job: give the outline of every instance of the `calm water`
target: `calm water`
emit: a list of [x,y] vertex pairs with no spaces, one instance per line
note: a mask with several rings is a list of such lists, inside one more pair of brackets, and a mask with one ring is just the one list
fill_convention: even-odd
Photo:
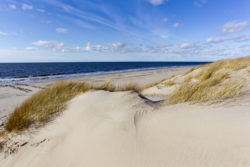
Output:
[[80,62],[76,63],[77,62],[73,63],[0,63],[0,85],[19,84],[34,82],[38,82],[50,80],[68,79],[71,78],[84,77],[111,73],[115,73],[131,71],[136,71],[157,69],[166,68],[197,65],[208,63],[206,62]]

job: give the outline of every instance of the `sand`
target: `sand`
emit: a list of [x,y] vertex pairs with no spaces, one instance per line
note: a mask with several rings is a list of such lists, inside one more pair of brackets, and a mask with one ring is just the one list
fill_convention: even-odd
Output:
[[[75,78],[78,80],[88,81],[94,84],[103,83],[101,82],[111,81],[117,85],[121,85],[129,83],[135,83],[142,87],[151,83],[157,82],[169,77],[175,75],[181,74],[192,67],[182,67],[180,68],[174,68],[155,70],[146,71],[130,72],[121,73],[105,75],[95,76],[84,78]],[[14,85],[8,86],[0,86],[0,130],[3,129],[4,123],[9,115],[11,114],[13,110],[21,104],[27,99],[40,90],[53,83],[53,81],[45,81],[45,82],[25,84]]]
[[[8,144],[9,148],[13,148],[12,153],[6,154],[3,150],[0,154],[0,166],[7,167],[45,167],[53,167],[57,166],[70,167],[86,166],[87,167],[158,167],[162,166],[173,167],[250,167],[250,130],[249,93],[240,99],[226,103],[213,105],[184,103],[170,106],[157,102],[142,98],[135,92],[112,92],[92,90],[77,97],[70,101],[67,108],[62,115],[44,127],[38,129],[31,133],[26,133],[12,137]],[[137,82],[142,82],[143,78],[137,77]],[[152,81],[149,74],[145,78]]]

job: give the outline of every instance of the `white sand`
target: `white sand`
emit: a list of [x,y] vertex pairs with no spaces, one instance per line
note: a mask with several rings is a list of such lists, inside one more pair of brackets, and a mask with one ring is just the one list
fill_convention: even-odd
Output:
[[1,166],[32,167],[50,167],[61,166],[74,167],[81,166],[94,167],[98,166],[107,167],[143,167],[148,166],[153,167],[157,166],[186,167],[246,167],[250,166],[250,135],[249,131],[250,127],[250,114],[249,110],[250,106],[248,99],[244,99],[240,102],[219,106],[201,106],[184,104],[169,106],[162,106],[158,104],[150,105],[145,101],[138,97],[136,93],[128,92],[119,92],[113,93],[102,91],[90,91],[72,100],[68,108],[63,115],[52,123],[31,136],[28,144],[21,148],[17,153],[10,155],[5,158],[0,158]]
[[[0,167],[53,167],[57,166],[64,167],[100,167],[193,167],[250,167],[250,105],[249,101],[250,97],[249,92],[237,100],[226,103],[214,105],[197,105],[181,104],[169,106],[143,99],[133,92],[118,92],[96,91],[90,91],[77,97],[70,101],[66,110],[62,115],[46,126],[35,131],[35,132],[12,137],[8,142],[8,146],[13,153],[7,154],[4,149],[0,155]],[[142,82],[143,78],[137,77],[137,82]],[[131,77],[123,80],[126,81],[132,81]],[[148,80],[153,81],[147,74]]]

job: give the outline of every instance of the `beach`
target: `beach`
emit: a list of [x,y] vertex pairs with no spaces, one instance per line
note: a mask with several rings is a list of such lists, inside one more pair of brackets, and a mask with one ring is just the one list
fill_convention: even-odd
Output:
[[[206,66],[196,67],[173,68],[149,71],[132,72],[106,75],[80,79],[76,79],[77,82],[86,82],[97,85],[107,81],[119,87],[133,83],[141,87],[140,91],[121,89],[115,90],[98,86],[94,89],[90,89],[78,95],[69,101],[64,111],[45,125],[37,128],[33,127],[19,134],[12,133],[5,135],[5,146],[0,154],[1,166],[6,167],[29,167],[80,166],[95,167],[99,166],[108,167],[152,167],[157,166],[184,167],[246,167],[250,166],[250,136],[249,132],[250,124],[250,105],[249,64],[241,66],[237,65],[237,69],[231,70],[233,63],[225,61]],[[6,93],[1,98],[4,120],[11,113],[13,109],[35,93],[51,84],[50,82],[19,85],[1,87],[1,91]],[[200,86],[199,91],[194,92],[192,96],[182,99],[195,86],[187,87],[191,84]],[[183,89],[183,85],[188,88],[183,96],[174,97],[177,91]],[[199,80],[207,76],[207,72],[211,73],[205,81]],[[207,100],[212,97],[215,101]],[[239,88],[240,92],[233,92]],[[197,99],[204,101],[197,103]]]
[[[111,81],[117,84],[121,85],[129,83],[135,83],[142,87],[149,84],[160,81],[173,75],[181,74],[192,67],[181,67],[179,68],[170,68],[157,70],[143,71],[132,72],[128,72],[113,74],[102,75],[75,79],[76,80],[81,80],[85,81],[86,80],[92,83],[96,84],[108,81]],[[14,85],[4,86],[0,86],[0,107],[1,105],[0,112],[0,131],[4,125],[3,123],[9,115],[17,107],[33,95],[56,81],[44,81],[46,82],[41,82],[25,84]]]

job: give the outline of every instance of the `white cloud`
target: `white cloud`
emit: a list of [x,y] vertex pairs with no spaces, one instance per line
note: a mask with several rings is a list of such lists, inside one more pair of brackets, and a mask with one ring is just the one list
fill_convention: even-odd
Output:
[[28,46],[30,47],[26,47],[25,50],[30,51],[34,51],[39,49],[36,47]]
[[182,43],[180,47],[183,49],[189,48],[193,47],[193,44],[185,43],[183,43],[183,45]]
[[33,6],[26,4],[22,4],[22,9],[25,10],[32,10],[33,8]]
[[168,21],[168,17],[167,19],[166,17],[161,20],[165,23],[169,22]]
[[64,45],[64,43],[62,42],[60,42],[52,40],[50,41],[41,40],[31,43],[36,46],[42,47],[50,49],[54,51],[63,51],[64,48],[65,50]]
[[4,36],[8,34],[4,32],[2,32],[0,31],[0,35]]
[[177,23],[173,24],[174,29],[175,28],[177,28],[181,25],[178,23]]
[[10,3],[9,8],[14,9],[16,9],[16,5],[12,4],[11,5]]
[[36,10],[42,13],[46,12],[45,11],[44,9],[38,9]]
[[250,40],[250,36],[248,35],[244,35],[246,36],[240,36],[233,38],[233,41],[238,42],[242,42],[249,41]]
[[67,33],[69,31],[65,28],[56,28],[56,32],[61,33]]
[[86,51],[104,52],[110,52],[125,53],[138,52],[139,50],[139,48],[128,44],[123,42],[118,42],[110,43],[106,45],[92,45],[88,42],[86,46],[83,50]]
[[216,38],[209,38],[207,39],[207,43],[217,43],[224,42],[224,40],[218,37],[214,37]]
[[151,4],[156,6],[159,5],[163,4],[165,0],[148,0]]
[[91,44],[90,45],[89,41],[84,49],[86,51],[92,51],[93,50]]
[[74,52],[78,52],[82,50],[83,49],[79,46],[75,46],[77,47],[70,48],[66,48],[62,49],[62,52],[72,52],[70,53]]
[[218,37],[208,38],[206,42],[209,43],[220,43],[229,41],[238,42],[242,42],[249,41],[250,39],[250,35],[241,35],[243,36],[239,36],[228,38],[224,38]]
[[235,21],[231,21],[233,22],[229,22],[225,24],[224,25],[222,31],[222,32],[227,34],[228,33],[239,32],[246,28],[248,26],[248,22],[246,21],[239,22]]
[[194,6],[199,7],[201,7],[207,3],[207,0],[197,0],[194,2]]

